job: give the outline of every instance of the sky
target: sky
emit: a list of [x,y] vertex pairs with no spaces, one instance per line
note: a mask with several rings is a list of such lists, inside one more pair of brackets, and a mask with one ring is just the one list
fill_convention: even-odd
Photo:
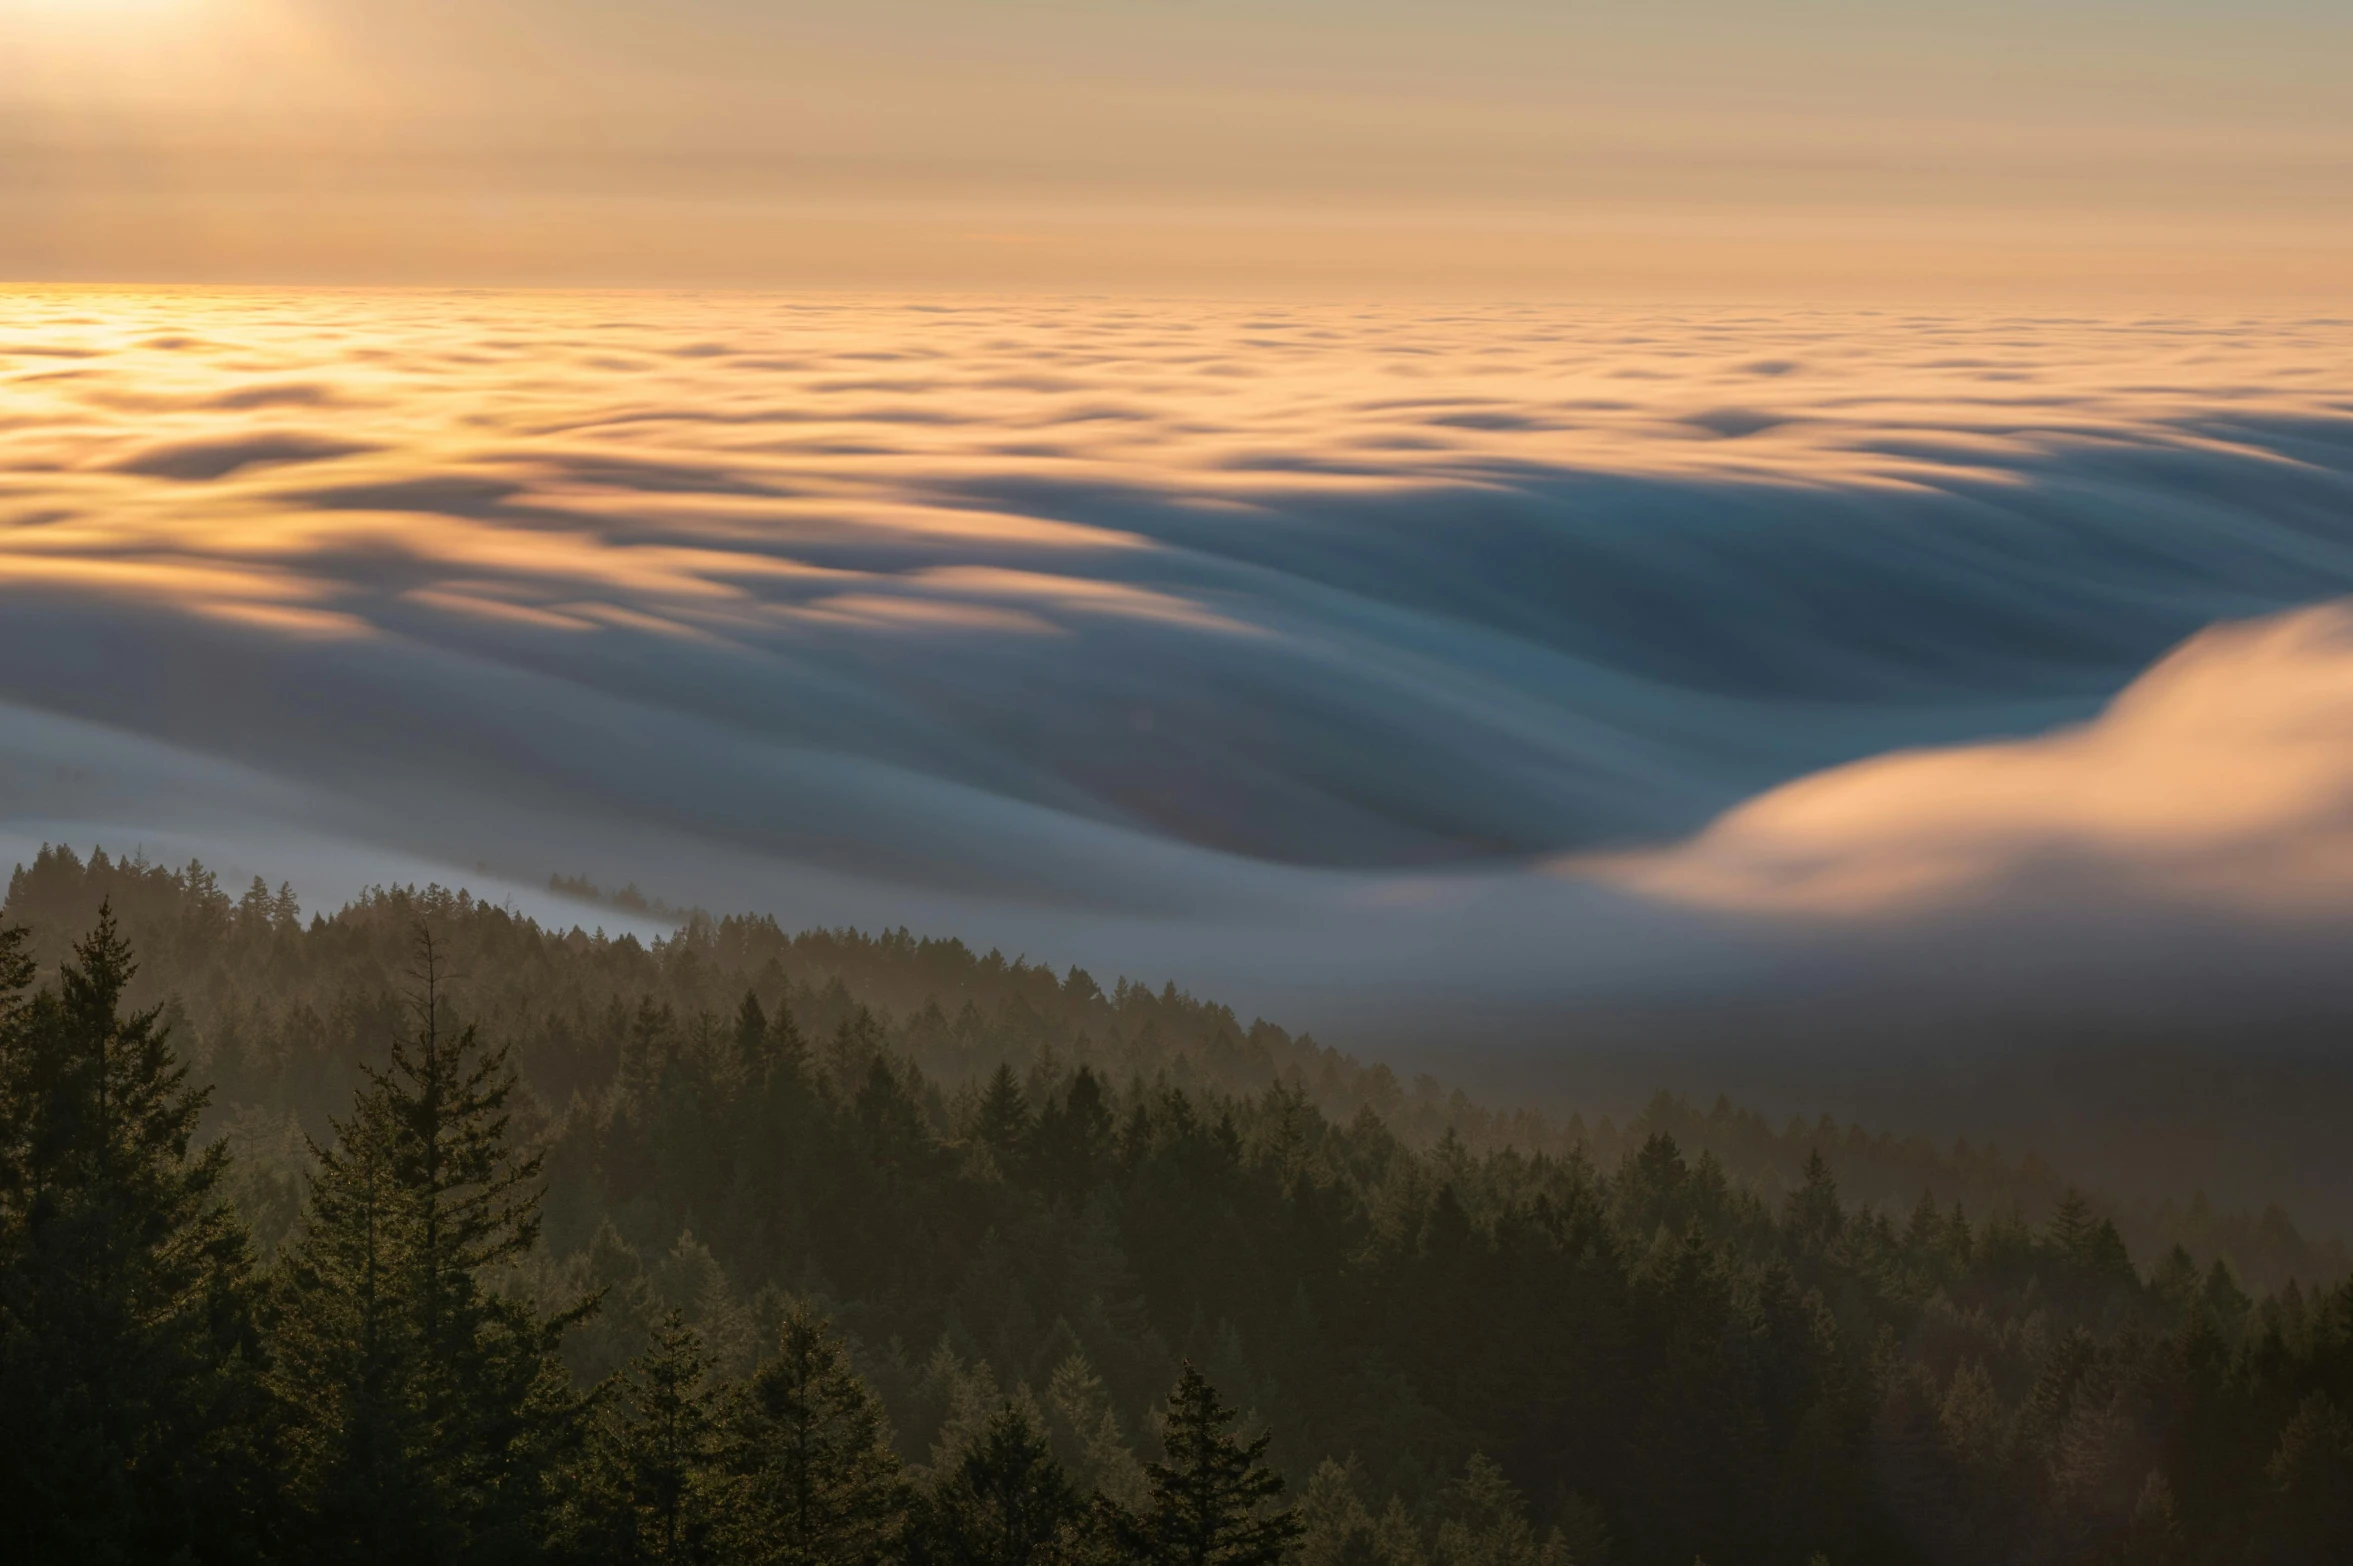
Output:
[[1638,7],[1515,0],[869,0],[857,5],[685,0],[0,0],[0,278],[88,280],[1399,293],[1542,297],[2147,299],[2307,306],[2343,299],[2353,263],[2353,11],[2317,0],[1890,3],[1885,0],[1670,0]]

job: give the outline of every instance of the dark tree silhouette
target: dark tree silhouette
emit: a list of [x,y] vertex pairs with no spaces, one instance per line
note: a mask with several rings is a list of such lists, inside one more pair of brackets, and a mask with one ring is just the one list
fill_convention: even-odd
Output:
[[1273,1566],[1293,1548],[1304,1527],[1292,1511],[1277,1506],[1285,1481],[1265,1463],[1270,1437],[1263,1434],[1244,1440],[1231,1433],[1239,1415],[1220,1401],[1214,1389],[1188,1361],[1168,1397],[1162,1426],[1163,1459],[1146,1465],[1152,1493],[1142,1512],[1124,1523],[1120,1535],[1131,1556],[1158,1566]]

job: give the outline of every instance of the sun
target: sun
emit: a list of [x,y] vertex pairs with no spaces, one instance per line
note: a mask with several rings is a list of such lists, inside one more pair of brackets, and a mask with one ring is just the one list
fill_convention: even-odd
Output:
[[0,106],[52,103],[85,113],[99,104],[114,101],[167,102],[204,92],[300,37],[296,8],[282,0],[0,0],[0,59],[15,69],[0,68]]
[[184,15],[218,7],[217,0],[0,0],[0,21],[20,20],[40,24],[45,30],[100,29],[129,24],[135,20]]
[[0,0],[0,39],[27,34],[61,40],[77,38],[89,42],[107,41],[130,46],[140,41],[140,34],[167,25],[174,33],[189,26],[229,25],[255,9],[250,0]]
[[200,8],[206,0],[0,0],[0,15],[11,14],[82,18],[92,21],[146,12],[186,11]]
[[189,22],[233,9],[238,0],[0,0],[0,41],[89,46],[111,44],[137,46],[140,34],[167,22],[175,31]]

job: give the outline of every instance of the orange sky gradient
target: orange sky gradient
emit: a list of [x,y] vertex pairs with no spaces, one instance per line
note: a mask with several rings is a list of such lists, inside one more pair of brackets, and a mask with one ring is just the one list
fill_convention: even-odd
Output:
[[711,0],[426,0],[394,8],[348,0],[0,0],[0,278],[38,280],[675,285],[1820,298],[1964,297],[2215,302],[2325,309],[2353,292],[2353,14],[2297,0],[2221,9],[2087,0],[2040,6],[1691,1],[1623,9],[1499,0],[1440,5],[1382,0],[879,1],[854,7]]

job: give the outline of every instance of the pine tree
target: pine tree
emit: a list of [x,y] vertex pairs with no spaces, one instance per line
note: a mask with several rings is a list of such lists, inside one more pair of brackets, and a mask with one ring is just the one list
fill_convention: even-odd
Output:
[[2200,1308],[2226,1338],[2235,1339],[2244,1327],[2251,1309],[2251,1301],[2239,1287],[2228,1265],[2219,1256],[2211,1265],[2199,1298]]
[[734,1028],[734,1041],[738,1066],[748,1077],[766,1069],[772,1058],[772,1047],[766,1015],[754,992],[747,989],[738,1008]]
[[276,901],[267,884],[260,876],[256,875],[237,904],[236,914],[237,924],[241,931],[252,934],[267,934],[273,926],[276,909]]
[[1154,1566],[1272,1566],[1293,1550],[1303,1525],[1292,1510],[1274,1508],[1285,1487],[1281,1476],[1266,1465],[1267,1434],[1243,1441],[1228,1431],[1239,1416],[1222,1404],[1209,1384],[1188,1361],[1167,1400],[1162,1433],[1165,1460],[1146,1465],[1152,1494],[1141,1514],[1121,1521],[1119,1534],[1128,1555]]
[[1819,1149],[1809,1155],[1800,1188],[1790,1193],[1785,1204],[1783,1226],[1806,1252],[1826,1251],[1839,1235],[1845,1221],[1834,1178]]
[[2048,1230],[2051,1249],[2064,1259],[2078,1259],[2085,1254],[2096,1227],[2089,1205],[2079,1191],[2069,1188],[2055,1210]]
[[2186,1318],[2197,1310],[2201,1275],[2193,1258],[2183,1246],[2175,1243],[2152,1271],[2149,1280],[2149,1291],[2171,1319],[2178,1321]]
[[1301,1566],[1375,1566],[1374,1522],[1361,1497],[1353,1468],[1326,1458],[1313,1473],[1304,1487],[1298,1511],[1302,1525],[1300,1552]]
[[1560,1509],[1559,1520],[1548,1543],[1548,1553],[1552,1553],[1552,1545],[1557,1541],[1557,1555],[1571,1566],[1611,1566],[1617,1558],[1607,1521],[1600,1509],[1591,1499],[1579,1492],[1571,1492]]
[[20,928],[0,932],[0,1422],[10,1454],[0,1466],[0,1531],[12,1558],[33,1561],[235,1560],[255,1551],[265,1524],[262,1467],[251,1438],[259,1396],[247,1239],[217,1195],[228,1157],[222,1144],[190,1152],[206,1093],[190,1087],[156,1011],[123,1014],[123,993],[136,968],[107,905],[52,989],[24,1001],[33,973]]
[[616,1566],[712,1562],[721,1559],[718,1536],[724,1498],[721,1488],[719,1427],[708,1378],[711,1360],[700,1339],[675,1310],[656,1328],[651,1345],[604,1394],[584,1452],[564,1529],[566,1555]]
[[988,1149],[1001,1176],[1012,1179],[1021,1169],[1021,1156],[1032,1130],[1033,1120],[1017,1078],[1009,1064],[1000,1064],[988,1083],[974,1113],[973,1136]]
[[1402,1497],[1393,1495],[1373,1525],[1372,1542],[1372,1559],[1376,1566],[1425,1566],[1428,1556],[1421,1528],[1406,1506]]
[[2353,1559],[2353,1423],[2323,1391],[2309,1394],[2286,1425],[2265,1472],[2270,1487],[2257,1530],[2252,1558],[2266,1566],[2321,1566]]
[[534,1551],[544,1530],[549,1466],[577,1424],[578,1409],[555,1352],[561,1333],[587,1307],[550,1319],[494,1287],[494,1273],[529,1250],[536,1238],[539,1160],[512,1149],[507,1104],[516,1082],[505,1048],[485,1048],[472,1028],[446,1033],[438,953],[429,931],[418,931],[414,1027],[395,1042],[385,1069],[370,1069],[330,1147],[313,1147],[317,1167],[303,1232],[283,1271],[274,1340],[280,1361],[275,1381],[305,1546],[341,1561],[513,1561]]
[[1143,1471],[1124,1437],[1105,1386],[1081,1351],[1074,1349],[1055,1367],[1047,1391],[1048,1427],[1059,1457],[1076,1483],[1121,1507],[1141,1504],[1145,1490]]
[[1442,1566],[1536,1566],[1539,1554],[1537,1538],[1527,1520],[1522,1497],[1497,1465],[1483,1454],[1473,1454],[1461,1479],[1450,1486],[1445,1499],[1446,1516],[1437,1531],[1436,1556]]
[[337,1124],[332,1147],[313,1146],[314,1173],[300,1236],[283,1263],[271,1342],[278,1362],[271,1383],[285,1417],[285,1464],[304,1540],[350,1549],[354,1561],[399,1559],[411,1545],[430,1543],[429,1559],[447,1553],[425,1458],[433,1440],[408,1383],[421,1354],[414,1319],[401,1296],[410,1218],[390,1164],[395,1132],[382,1094],[362,1093],[350,1119]]
[[911,1557],[923,1566],[1047,1566],[1077,1560],[1084,1552],[1084,1502],[1053,1455],[1046,1438],[1019,1405],[1002,1401],[958,1458],[940,1477],[924,1508]]
[[2171,1487],[2160,1472],[2148,1473],[2134,1508],[2128,1532],[2111,1553],[2116,1566],[2186,1566],[2191,1557]]
[[842,1347],[823,1318],[804,1306],[794,1306],[781,1324],[777,1356],[764,1363],[734,1398],[725,1423],[726,1462],[732,1478],[723,1533],[736,1558],[755,1566],[871,1566],[898,1551],[906,1529],[908,1497],[880,1403],[852,1371]]
[[1113,1122],[1099,1079],[1091,1068],[1082,1065],[1074,1072],[1060,1102],[1048,1098],[1031,1133],[1035,1178],[1048,1193],[1075,1203],[1083,1202],[1101,1176],[1111,1144]]

